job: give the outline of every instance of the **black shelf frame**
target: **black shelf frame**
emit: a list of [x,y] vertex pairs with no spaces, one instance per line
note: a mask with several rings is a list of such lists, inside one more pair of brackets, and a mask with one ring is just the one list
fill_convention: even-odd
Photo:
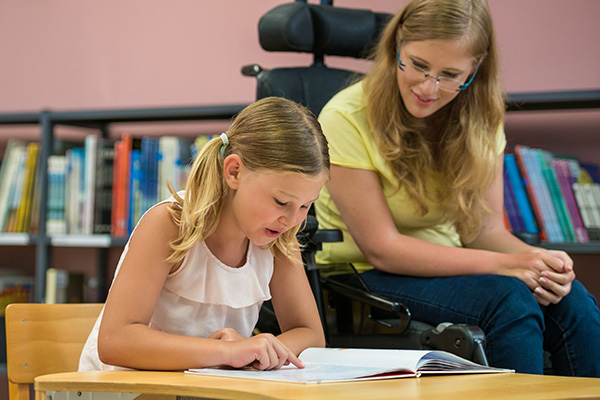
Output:
[[592,90],[566,91],[543,92],[517,93],[508,94],[506,101],[507,111],[531,111],[589,109],[596,109],[600,108],[600,89]]
[[[45,172],[53,144],[55,126],[62,125],[98,129],[102,136],[108,136],[110,125],[116,123],[140,123],[185,121],[230,120],[248,104],[235,104],[233,105],[221,105],[178,107],[57,111],[45,110],[38,113],[12,113],[0,114],[0,125],[38,125],[41,129],[41,147],[39,168],[44,168],[39,172]],[[41,192],[39,233],[31,236],[27,245],[34,245],[36,253],[34,296],[34,302],[43,302],[45,293],[45,276],[51,257],[52,247],[72,246],[97,248],[99,253],[98,262],[98,276],[99,282],[98,293],[103,296],[107,293],[106,270],[107,251],[111,247],[123,247],[128,238],[118,237],[111,237],[108,244],[102,240],[102,247],[98,243],[98,239],[92,235],[88,244],[80,240],[70,245],[68,239],[58,244],[52,244],[52,238],[47,235],[46,227],[48,183],[48,174],[41,173]],[[507,112],[522,111],[568,110],[583,109],[600,109],[600,89],[588,90],[523,93],[508,93],[506,100]],[[587,244],[561,244],[541,243],[542,247],[561,249],[575,253],[600,253],[600,241]],[[0,241],[0,246],[8,246],[13,244]],[[102,297],[98,301],[105,301]]]

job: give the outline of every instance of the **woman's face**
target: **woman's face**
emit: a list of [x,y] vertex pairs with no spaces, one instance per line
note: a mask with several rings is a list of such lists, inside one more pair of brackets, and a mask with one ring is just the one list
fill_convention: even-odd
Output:
[[[397,65],[397,81],[402,99],[409,113],[417,118],[425,118],[432,115],[453,100],[461,92],[448,92],[439,88],[436,78],[444,78],[457,80],[462,83],[466,82],[475,67],[473,58],[470,54],[464,42],[460,40],[425,40],[423,41],[401,42],[400,58],[405,65],[403,71]],[[424,69],[425,72],[417,72]],[[425,78],[427,72],[429,77]]]

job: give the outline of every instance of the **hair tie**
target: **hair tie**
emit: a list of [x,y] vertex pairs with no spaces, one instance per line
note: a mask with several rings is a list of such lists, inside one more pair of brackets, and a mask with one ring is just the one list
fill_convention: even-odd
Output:
[[223,146],[227,147],[229,143],[229,140],[225,132],[220,135],[221,141],[222,139]]

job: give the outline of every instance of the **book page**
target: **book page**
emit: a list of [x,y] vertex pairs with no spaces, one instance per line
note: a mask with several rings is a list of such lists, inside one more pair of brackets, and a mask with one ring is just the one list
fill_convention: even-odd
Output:
[[185,372],[189,373],[207,375],[266,380],[296,383],[318,383],[350,381],[372,379],[385,379],[405,377],[412,377],[416,375],[408,371],[398,371],[382,373],[382,368],[378,367],[366,367],[307,362],[305,369],[300,369],[293,366],[285,366],[278,370],[261,371],[250,368],[239,369],[221,368],[212,368],[192,369]]
[[408,350],[386,349],[366,349],[344,348],[308,348],[301,353],[299,357],[303,362],[324,363],[331,364],[352,365],[366,367],[373,367],[385,371],[395,369],[401,369],[416,372],[419,361],[431,351],[425,350]]

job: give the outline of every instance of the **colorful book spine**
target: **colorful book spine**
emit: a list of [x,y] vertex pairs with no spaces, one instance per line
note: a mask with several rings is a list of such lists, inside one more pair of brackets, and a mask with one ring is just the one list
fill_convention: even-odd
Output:
[[513,190],[509,179],[507,175],[506,168],[504,168],[505,172],[503,181],[504,189],[504,206],[509,223],[511,231],[520,233],[525,232],[524,222],[523,222]]
[[513,154],[506,154],[504,157],[506,171],[512,187],[524,224],[526,233],[538,234],[539,232],[538,228],[536,224],[534,215],[530,201],[527,195],[524,181],[519,171],[515,157]]
[[99,139],[98,143],[97,154],[96,183],[96,196],[94,206],[94,233],[105,234],[111,232],[112,212],[113,171],[114,161],[114,142],[108,139]]
[[551,165],[553,157],[551,153],[547,151],[539,149],[532,149],[537,156],[552,200],[562,234],[565,242],[572,243],[577,242],[574,227],[561,192],[555,172]]
[[569,161],[562,159],[553,159],[551,163],[559,183],[560,190],[563,197],[573,225],[576,236],[577,242],[581,243],[585,243],[589,242],[589,237],[586,229],[583,223],[577,203],[573,193],[571,180]]
[[536,217],[541,228],[540,239],[550,242],[563,242],[564,238],[562,234],[546,182],[542,172],[538,158],[532,150],[526,146],[516,145],[515,152],[522,174],[526,181],[526,185]]

